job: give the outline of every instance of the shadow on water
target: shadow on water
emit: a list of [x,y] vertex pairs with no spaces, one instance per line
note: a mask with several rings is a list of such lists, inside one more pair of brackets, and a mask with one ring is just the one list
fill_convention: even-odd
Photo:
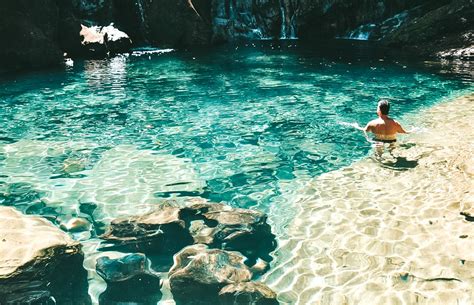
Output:
[[403,171],[415,168],[419,164],[417,159],[409,159],[403,156],[400,156],[399,154],[416,145],[413,143],[405,143],[401,144],[380,145],[376,144],[373,153],[371,159],[380,165],[381,167],[393,170],[399,171]]
[[414,168],[418,165],[418,161],[416,160],[408,160],[407,158],[403,157],[395,157],[395,162],[379,161],[382,167],[391,169],[396,170],[402,171]]

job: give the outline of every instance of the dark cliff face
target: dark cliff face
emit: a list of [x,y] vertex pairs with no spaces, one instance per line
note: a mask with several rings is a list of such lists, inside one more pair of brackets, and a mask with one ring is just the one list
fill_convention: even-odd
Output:
[[62,52],[57,39],[59,30],[57,22],[59,18],[59,12],[53,0],[40,0],[36,1],[18,0],[2,0],[0,3],[0,36],[2,41],[0,49],[0,71],[3,70],[40,67],[52,65],[57,65],[61,60],[62,56]]
[[212,4],[212,12],[213,42],[224,42],[241,39],[254,39],[279,38],[281,21],[280,10],[280,4],[279,0],[214,0]]
[[[472,44],[473,36],[473,0],[283,0],[34,0],[1,0],[0,5],[0,32],[2,39],[0,50],[0,70],[51,66],[61,62],[63,51],[72,56],[81,56],[81,23],[87,26],[98,25],[103,26],[112,24],[129,35],[134,45],[149,45],[161,47],[181,47],[204,46],[238,40],[298,38],[302,41],[315,41],[337,37],[366,23],[377,28],[375,38],[388,47],[398,49],[410,49],[414,55],[430,56],[443,49],[460,47]],[[388,32],[386,19],[400,13],[410,16]]]
[[397,30],[382,39],[382,43],[391,48],[402,49],[418,55],[426,57],[441,52],[446,52],[446,57],[453,56],[449,54],[451,49],[470,47],[474,45],[474,0],[455,0],[436,8],[428,11],[424,14],[411,20],[403,25]]

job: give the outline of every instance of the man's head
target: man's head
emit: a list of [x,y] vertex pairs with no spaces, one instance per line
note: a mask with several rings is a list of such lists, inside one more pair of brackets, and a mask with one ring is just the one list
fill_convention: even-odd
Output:
[[380,100],[378,104],[377,113],[380,115],[388,115],[390,109],[390,105],[388,100],[383,99],[381,100]]

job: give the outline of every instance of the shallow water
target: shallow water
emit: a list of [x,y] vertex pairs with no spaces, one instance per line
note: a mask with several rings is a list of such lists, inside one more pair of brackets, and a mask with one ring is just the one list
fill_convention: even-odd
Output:
[[[372,148],[359,131],[342,123],[358,123],[362,125],[373,117],[377,98],[386,97],[393,100],[392,113],[407,126],[415,125],[417,113],[449,97],[457,96],[472,90],[471,75],[435,64],[401,63],[378,57],[370,58],[361,50],[346,50],[321,54],[292,44],[266,46],[244,45],[214,50],[186,51],[157,54],[142,52],[140,56],[121,56],[105,60],[78,61],[63,71],[40,72],[2,77],[0,88],[0,204],[14,206],[27,213],[44,215],[58,224],[74,216],[82,216],[94,221],[93,231],[74,235],[77,239],[88,240],[86,250],[94,253],[97,241],[95,237],[108,221],[119,216],[147,212],[166,198],[183,201],[190,197],[226,203],[240,207],[259,209],[269,213],[281,242],[285,241],[292,219],[297,213],[294,203],[302,185],[322,174],[342,168],[368,155]],[[97,287],[93,287],[91,294],[98,295]]]
[[293,211],[291,219],[282,224],[279,210],[270,214],[280,237],[280,246],[275,252],[276,262],[263,280],[278,292],[281,302],[288,304],[471,304],[474,300],[472,271],[474,266],[474,237],[472,233],[472,222],[465,215],[474,211],[474,124],[472,108],[474,95],[425,110],[422,116],[417,116],[418,123],[426,129],[422,132],[410,135],[407,141],[412,144],[393,148],[392,155],[418,162],[416,168],[404,171],[395,171],[370,158],[359,161],[347,167],[298,183],[297,190],[287,194],[289,210]]

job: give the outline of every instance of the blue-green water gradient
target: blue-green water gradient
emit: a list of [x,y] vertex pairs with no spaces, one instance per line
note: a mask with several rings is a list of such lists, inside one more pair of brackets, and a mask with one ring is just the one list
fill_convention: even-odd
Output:
[[[338,123],[357,122],[362,125],[374,117],[377,100],[383,97],[392,98],[392,116],[398,117],[421,110],[446,98],[470,89],[471,82],[462,77],[450,77],[413,65],[386,60],[316,55],[311,51],[290,44],[283,47],[236,46],[204,51],[186,51],[136,56],[121,56],[103,60],[75,61],[74,66],[57,71],[39,72],[3,77],[0,83],[0,143],[14,143],[23,139],[50,141],[84,141],[97,143],[90,157],[93,161],[86,166],[92,168],[103,152],[121,144],[129,144],[161,154],[192,160],[193,166],[204,186],[189,192],[155,192],[156,197],[196,196],[241,207],[252,207],[266,211],[280,192],[279,182],[314,176],[342,167],[366,155],[370,147],[360,131]],[[0,196],[0,204],[27,205],[28,196],[12,202]],[[50,160],[51,164],[63,162],[69,155],[59,160]],[[0,156],[0,170],[5,157]],[[416,122],[402,122],[407,125],[416,125]],[[80,175],[69,179],[81,179]]]

